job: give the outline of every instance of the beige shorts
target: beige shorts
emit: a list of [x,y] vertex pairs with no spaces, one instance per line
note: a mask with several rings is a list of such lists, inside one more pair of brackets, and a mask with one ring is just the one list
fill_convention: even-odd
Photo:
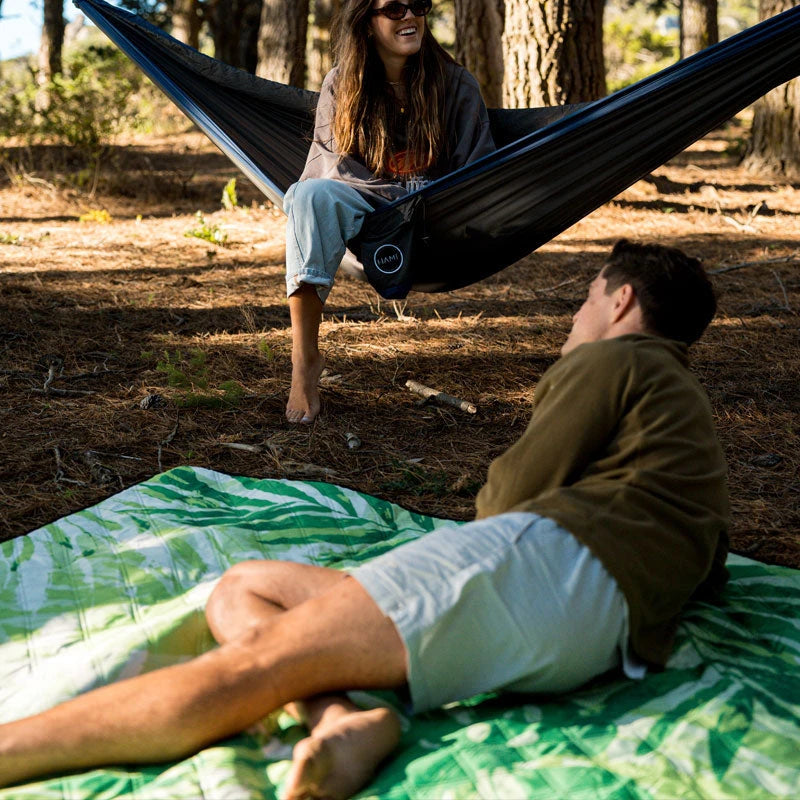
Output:
[[621,664],[631,677],[642,677],[644,670],[628,653],[628,608],[620,589],[597,558],[573,536],[551,520],[530,513],[514,512],[442,529],[393,550],[350,572],[397,628],[406,647],[409,688],[414,712],[418,712],[478,694],[498,690],[542,693],[565,692]]

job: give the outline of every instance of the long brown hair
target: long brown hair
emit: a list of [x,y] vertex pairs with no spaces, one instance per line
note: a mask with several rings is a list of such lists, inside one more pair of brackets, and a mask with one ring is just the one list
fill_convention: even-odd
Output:
[[[334,33],[333,47],[334,61],[338,67],[335,88],[336,108],[333,123],[333,134],[339,153],[358,157],[376,174],[383,173],[394,148],[392,131],[397,123],[397,101],[387,83],[385,68],[368,34],[373,0],[345,0],[331,28]],[[404,73],[408,98],[407,129],[407,162],[429,166],[434,165],[447,146],[443,112],[446,92],[446,65],[454,61],[431,34],[426,21],[420,51],[408,60]]]

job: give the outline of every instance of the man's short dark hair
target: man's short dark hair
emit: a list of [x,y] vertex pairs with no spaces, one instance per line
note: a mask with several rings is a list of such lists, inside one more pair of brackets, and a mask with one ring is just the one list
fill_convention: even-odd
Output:
[[716,300],[713,288],[700,261],[675,248],[652,244],[641,244],[622,239],[615,244],[609,259],[601,274],[607,281],[607,294],[629,283],[635,291],[642,313],[643,323],[649,333],[691,344],[700,337],[716,312]]

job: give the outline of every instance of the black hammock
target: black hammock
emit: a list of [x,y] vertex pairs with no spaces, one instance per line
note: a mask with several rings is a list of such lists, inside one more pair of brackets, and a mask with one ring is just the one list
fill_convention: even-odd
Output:
[[[496,273],[548,241],[778,85],[800,75],[800,5],[767,20],[631,86],[593,103],[544,109],[489,109],[492,131],[499,150],[367,215],[362,231],[349,247],[359,258],[371,283],[386,297],[404,297],[409,290],[444,291],[460,288]],[[300,176],[310,144],[317,94],[256,77],[204,55],[170,37],[141,18],[98,0],[73,0],[76,5],[155,82],[268,197],[280,206],[286,189]]]

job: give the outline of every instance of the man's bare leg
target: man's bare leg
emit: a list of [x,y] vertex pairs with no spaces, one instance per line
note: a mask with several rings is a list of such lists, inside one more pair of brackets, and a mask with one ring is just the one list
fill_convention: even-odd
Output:
[[320,353],[318,341],[323,305],[319,298],[315,286],[308,284],[301,284],[300,288],[289,297],[289,303],[292,333],[292,374],[291,387],[286,409],[286,417],[289,422],[310,424],[320,412],[320,400],[318,382],[324,367],[324,359]]
[[337,581],[330,589],[259,625],[250,627],[235,639],[191,661],[97,689],[33,717],[0,726],[0,786],[22,781],[44,774],[117,763],[149,763],[182,758],[215,741],[235,734],[294,699],[356,688],[395,688],[406,680],[405,648],[396,630],[354,578]]
[[[362,710],[342,695],[325,695],[287,704],[285,709],[309,728],[310,736],[295,744],[292,768],[286,783],[284,800],[298,800],[310,797],[347,798],[367,783],[377,767],[396,746],[400,736],[400,725],[396,713],[386,708]],[[346,577],[339,571],[307,565],[273,561],[250,561],[237,565],[227,572],[210,598],[206,611],[209,624],[216,639],[221,643],[239,635],[249,626],[265,620],[326,590]]]

